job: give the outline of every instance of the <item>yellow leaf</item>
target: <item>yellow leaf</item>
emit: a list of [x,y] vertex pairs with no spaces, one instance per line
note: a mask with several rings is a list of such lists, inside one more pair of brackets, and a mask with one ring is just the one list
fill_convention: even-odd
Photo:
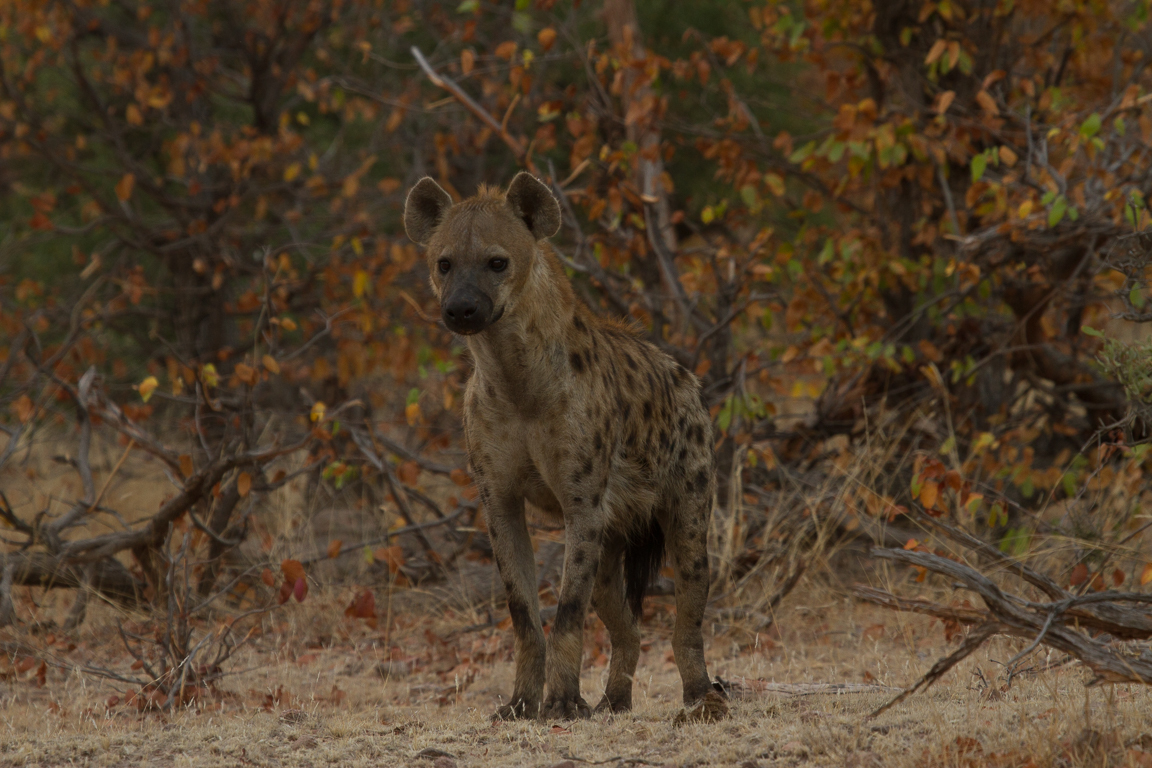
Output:
[[420,407],[418,401],[407,405],[405,409],[405,414],[407,421],[410,426],[415,426],[420,416]]
[[335,558],[340,554],[342,547],[342,539],[335,539],[329,542],[327,549],[327,554],[329,558]]
[[940,94],[937,102],[936,111],[937,113],[942,115],[946,113],[948,108],[955,98],[956,94],[953,90],[949,90]]
[[179,455],[179,463],[181,472],[186,479],[194,474],[194,464],[191,456],[187,454]]
[[151,396],[158,386],[158,379],[154,376],[149,376],[139,384],[138,390],[143,401],[147,403]]
[[117,197],[120,201],[125,202],[130,199],[134,188],[135,178],[133,174],[129,173],[124,175],[120,181],[116,184],[115,189]]
[[354,252],[357,257],[363,256],[364,250],[362,240],[358,237],[353,236],[350,241],[350,244]]
[[1019,218],[1023,219],[1028,217],[1033,212],[1034,205],[1032,200],[1026,200],[1019,205],[1017,213]]
[[131,104],[126,109],[125,116],[128,123],[134,126],[139,126],[143,124],[143,117],[141,111],[135,104]]
[[356,298],[362,297],[366,292],[369,286],[369,282],[370,278],[368,272],[364,270],[358,270],[355,274],[353,282],[353,293]]
[[1152,581],[1152,563],[1148,563],[1143,566],[1140,578],[1140,583],[1142,587]]
[[312,407],[310,417],[313,422],[321,422],[323,419],[325,414],[326,408],[325,404],[321,401],[317,401]]
[[201,379],[202,383],[209,387],[217,387],[219,384],[219,376],[213,364],[209,363],[204,365],[201,370]]
[[246,472],[241,472],[237,479],[237,490],[242,498],[247,496],[250,492],[252,481],[251,476]]
[[298,176],[301,170],[301,163],[296,162],[289,165],[285,170],[283,174],[283,180],[286,182],[290,182]]
[[280,324],[282,328],[288,331],[293,331],[297,329],[297,325],[294,320],[288,317],[281,317],[280,320]]
[[999,154],[1000,158],[1007,166],[1011,167],[1015,165],[1018,159],[1017,155],[1013,150],[1006,146],[1001,146],[999,149]]
[[782,197],[785,193],[785,184],[783,178],[777,174],[769,172],[765,174],[763,180],[776,197]]
[[280,371],[279,363],[269,354],[265,354],[262,358],[262,363],[266,370],[274,374],[278,374]]

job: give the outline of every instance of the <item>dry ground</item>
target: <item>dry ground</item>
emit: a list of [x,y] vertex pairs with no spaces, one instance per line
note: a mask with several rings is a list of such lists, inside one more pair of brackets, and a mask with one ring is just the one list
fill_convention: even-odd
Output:
[[[1152,765],[1152,691],[1134,686],[1085,690],[1086,673],[1074,664],[1016,679],[1004,694],[990,696],[976,670],[998,688],[998,664],[1020,648],[1000,640],[948,675],[939,685],[870,721],[865,716],[891,692],[795,695],[751,690],[733,700],[733,718],[716,724],[672,725],[680,707],[678,678],[668,653],[669,617],[664,598],[649,598],[656,608],[644,627],[648,649],[640,661],[634,713],[571,723],[490,723],[488,717],[511,687],[510,632],[498,626],[461,632],[487,616],[441,609],[430,616],[397,615],[388,632],[342,616],[352,590],[318,590],[303,604],[290,603],[273,615],[264,633],[238,658],[212,698],[170,714],[142,712],[125,702],[127,687],[50,665],[40,686],[36,667],[10,658],[0,686],[0,766],[51,765],[308,766],[312,765],[462,767],[589,765],[798,766]],[[739,626],[712,625],[708,653],[712,673],[757,689],[757,682],[907,685],[949,649],[940,626],[920,617],[902,616],[833,596],[829,589],[807,585],[785,600],[777,616],[780,631],[757,635]],[[37,643],[51,662],[99,661],[126,670],[127,659],[114,641],[114,613],[95,612],[75,639],[8,630],[0,640]],[[598,697],[605,674],[603,628],[589,620],[584,687],[588,699]],[[67,606],[63,595],[30,607],[41,621]],[[1039,651],[1032,662],[1041,666],[1047,657]]]

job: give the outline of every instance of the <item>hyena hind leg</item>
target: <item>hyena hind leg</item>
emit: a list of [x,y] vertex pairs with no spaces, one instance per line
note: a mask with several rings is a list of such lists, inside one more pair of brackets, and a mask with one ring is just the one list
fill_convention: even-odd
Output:
[[692,704],[703,699],[712,688],[705,664],[702,626],[710,588],[710,575],[707,548],[708,521],[710,516],[710,500],[700,499],[673,517],[668,538],[668,548],[674,561],[676,613],[672,642],[675,659],[682,680],[684,704]]
[[625,545],[624,536],[615,536],[606,541],[601,558],[592,597],[592,604],[598,616],[607,628],[611,644],[611,652],[607,682],[603,696],[594,711],[628,712],[632,706],[633,680],[640,652],[640,635],[637,617],[633,613],[626,601],[622,557]]

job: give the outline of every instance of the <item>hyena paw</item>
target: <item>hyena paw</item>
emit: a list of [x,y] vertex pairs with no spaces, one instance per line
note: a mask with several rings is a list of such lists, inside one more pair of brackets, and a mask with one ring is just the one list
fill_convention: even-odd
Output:
[[500,707],[492,716],[492,721],[508,721],[520,719],[534,719],[537,717],[539,706],[522,698],[518,698],[509,704]]
[[629,711],[632,709],[631,697],[616,697],[611,700],[606,693],[594,709],[594,713],[601,713],[606,712],[617,713]]
[[592,711],[586,701],[578,694],[567,696],[549,696],[545,701],[542,712],[542,717],[546,719],[560,719],[565,720],[586,719],[591,717]]

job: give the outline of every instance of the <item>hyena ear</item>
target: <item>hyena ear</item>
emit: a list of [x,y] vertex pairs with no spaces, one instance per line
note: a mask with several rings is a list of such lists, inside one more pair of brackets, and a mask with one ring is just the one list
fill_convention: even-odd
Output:
[[559,204],[547,186],[528,172],[521,172],[512,180],[506,195],[506,200],[516,216],[524,221],[530,231],[537,240],[548,238],[556,234],[560,227],[561,217]]
[[430,177],[423,177],[411,190],[406,200],[404,212],[404,225],[408,238],[416,243],[426,244],[450,207],[454,204],[449,194]]

